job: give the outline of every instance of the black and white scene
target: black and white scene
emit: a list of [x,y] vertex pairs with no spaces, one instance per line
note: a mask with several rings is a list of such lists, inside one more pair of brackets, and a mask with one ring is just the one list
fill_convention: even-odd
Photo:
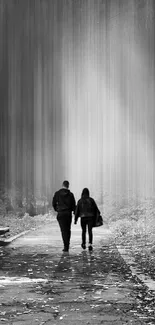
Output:
[[151,325],[155,324],[155,0],[0,0],[0,325]]

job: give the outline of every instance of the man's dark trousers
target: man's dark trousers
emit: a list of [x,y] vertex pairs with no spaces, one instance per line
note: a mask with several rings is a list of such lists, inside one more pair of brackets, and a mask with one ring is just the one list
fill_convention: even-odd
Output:
[[71,233],[71,227],[72,217],[72,213],[70,212],[59,212],[57,216],[57,218],[60,228],[61,232],[64,245],[64,249],[67,250],[69,249]]

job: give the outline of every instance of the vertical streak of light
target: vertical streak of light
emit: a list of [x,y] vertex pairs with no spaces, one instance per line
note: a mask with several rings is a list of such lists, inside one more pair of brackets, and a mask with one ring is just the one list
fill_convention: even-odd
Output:
[[8,95],[9,99],[9,104],[8,102],[10,119],[11,122],[9,126],[10,138],[10,148],[9,146],[10,154],[10,184],[14,183],[16,179],[16,164],[15,160],[16,154],[16,130],[17,132],[16,125],[16,121],[14,117],[16,102],[17,95],[16,92],[17,72],[17,67],[15,57],[16,59],[15,44],[13,41],[14,37],[14,28],[13,24],[11,24],[10,19],[10,12],[8,8],[7,9],[7,21],[8,25],[7,29],[8,43],[8,53],[11,53],[11,56],[9,56],[8,68],[9,74],[9,91]]
[[[147,1],[141,8],[137,7],[137,2],[133,0],[128,4],[122,2],[123,10],[121,11],[117,1],[107,2],[107,13],[101,12],[101,1],[89,1],[33,0],[22,2],[1,0],[0,4],[2,29],[0,31],[2,41],[1,60],[2,73],[1,80],[1,93],[6,92],[3,101],[7,111],[1,113],[8,129],[7,131],[2,128],[2,136],[4,136],[3,152],[5,156],[4,161],[8,160],[7,169],[11,183],[21,180],[26,187],[33,189],[33,177],[35,182],[35,188],[45,192],[47,187],[55,188],[62,181],[62,177],[67,177],[79,192],[82,186],[88,186],[95,192],[101,190],[103,194],[105,187],[116,196],[117,192],[126,193],[129,199],[129,189],[133,195],[149,194],[154,185],[154,79],[154,23],[149,18],[153,8],[153,1]],[[108,11],[113,19],[105,18]],[[8,177],[5,172],[6,183]]]
[[8,24],[7,17],[8,19],[7,10],[7,6],[6,2],[2,1],[0,3],[0,103],[1,107],[0,112],[0,157],[1,161],[0,176],[0,182],[3,182],[0,185],[6,186],[8,189],[10,183],[9,176],[9,159],[10,155],[9,151],[10,145],[9,128],[10,118],[8,107],[8,55],[7,57],[8,49],[8,43],[7,39],[8,35]]

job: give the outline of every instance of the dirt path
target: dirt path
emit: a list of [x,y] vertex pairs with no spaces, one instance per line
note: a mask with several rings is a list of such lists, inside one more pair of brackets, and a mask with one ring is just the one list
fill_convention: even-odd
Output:
[[[0,275],[0,324],[15,325],[43,324],[50,325],[62,324],[62,325],[111,324],[119,325],[130,324],[154,324],[154,308],[151,302],[152,296],[143,285],[133,278],[130,269],[125,263],[118,252],[111,238],[108,230],[103,227],[94,230],[94,248],[93,252],[83,251],[80,246],[81,238],[81,231],[79,226],[72,225],[72,236],[70,253],[62,253],[62,243],[57,222],[52,222],[41,229],[30,233],[23,237],[19,238],[10,245],[2,249],[0,259],[1,266]],[[144,297],[147,302],[147,307],[144,303]]]

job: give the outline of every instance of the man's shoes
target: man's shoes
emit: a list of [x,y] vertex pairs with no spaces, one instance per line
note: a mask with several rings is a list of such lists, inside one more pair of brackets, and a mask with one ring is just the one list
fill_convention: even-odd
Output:
[[86,245],[85,244],[81,244],[81,247],[84,249],[86,249]]
[[90,244],[88,248],[90,252],[91,251],[93,250],[93,249],[92,245]]
[[61,251],[66,252],[70,251],[69,250],[69,248],[65,248]]

